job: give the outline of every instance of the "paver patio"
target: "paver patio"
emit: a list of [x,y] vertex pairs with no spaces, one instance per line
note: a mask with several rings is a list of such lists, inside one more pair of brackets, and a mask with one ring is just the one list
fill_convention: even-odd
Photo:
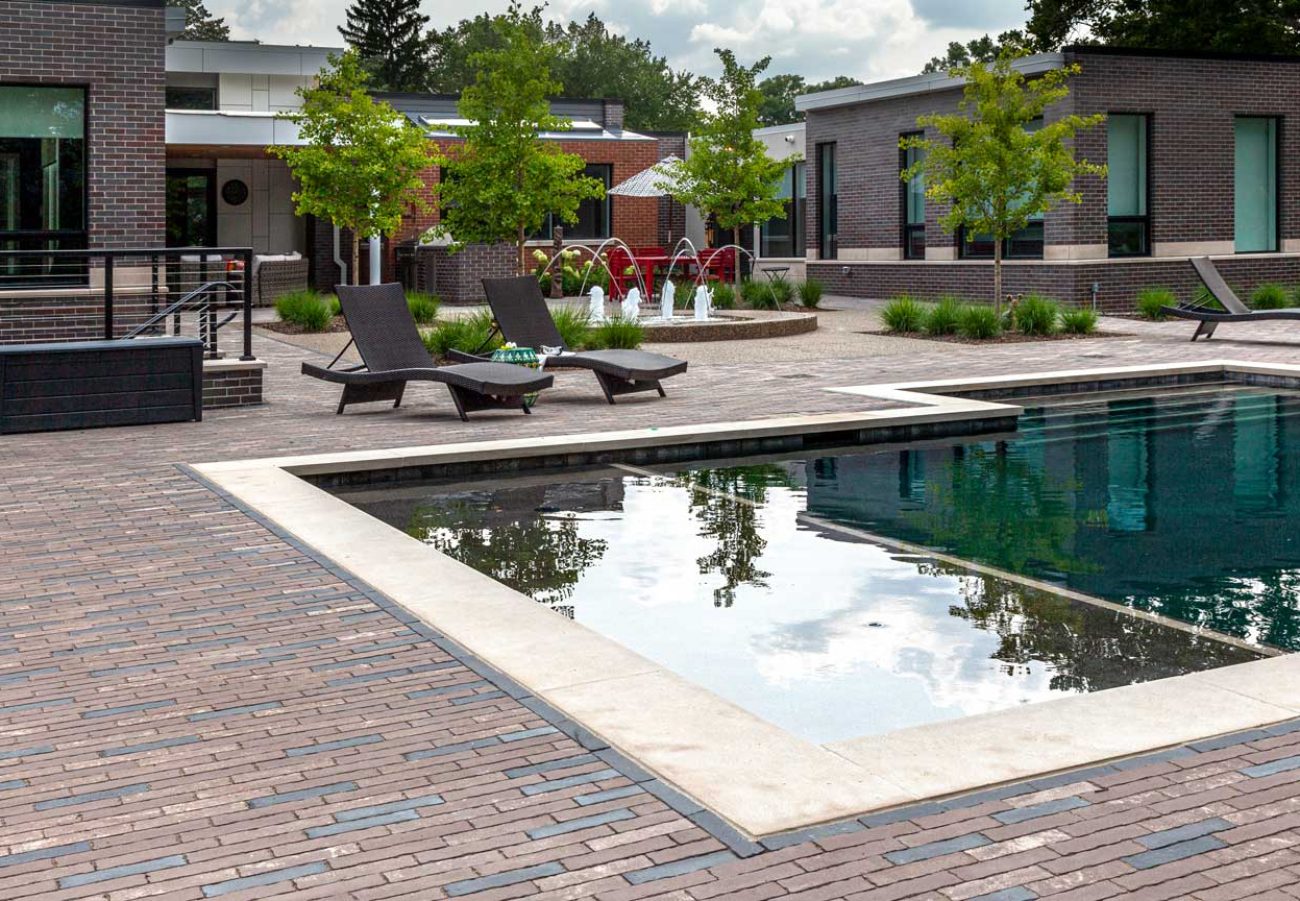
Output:
[[490,673],[474,672],[431,632],[197,483],[177,463],[757,417],[793,412],[862,409],[863,399],[823,391],[832,386],[962,375],[1219,358],[1300,361],[1300,333],[1285,325],[1248,325],[1207,344],[1189,344],[1187,324],[1107,323],[1136,337],[993,346],[917,343],[905,353],[831,360],[812,369],[799,360],[710,363],[708,346],[674,347],[693,361],[665,400],[635,397],[609,408],[584,374],[561,375],[534,415],[493,414],[458,423],[444,390],[415,387],[402,408],[332,415],[335,389],[296,374],[306,350],[259,337],[256,352],[269,362],[266,407],[209,413],[201,424],[6,437],[0,464],[0,897],[5,898],[430,898],[893,899],[1298,898],[1300,890],[1300,723],[1181,748],[1150,758],[837,825],[813,841],[763,848],[717,837],[662,799],[599,741],[558,731]]

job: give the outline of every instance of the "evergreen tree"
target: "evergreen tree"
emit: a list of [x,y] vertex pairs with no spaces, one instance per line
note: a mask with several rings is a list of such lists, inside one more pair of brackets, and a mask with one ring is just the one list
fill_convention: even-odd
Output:
[[186,14],[186,26],[180,37],[185,40],[208,41],[226,41],[230,39],[229,28],[222,17],[213,17],[206,8],[202,0],[175,0],[175,4],[184,9]]
[[397,91],[422,91],[428,88],[427,74],[429,39],[423,31],[430,18],[419,11],[419,0],[353,0],[346,13],[347,23],[339,28],[339,32],[348,43],[357,50],[363,63],[370,74],[372,87],[378,90]]

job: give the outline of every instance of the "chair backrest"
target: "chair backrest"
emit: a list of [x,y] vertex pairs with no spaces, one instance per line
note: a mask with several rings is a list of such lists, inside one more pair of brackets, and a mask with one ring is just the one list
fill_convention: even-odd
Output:
[[485,293],[498,327],[506,341],[537,350],[544,346],[567,349],[551,316],[536,277],[531,274],[512,278],[482,279]]
[[418,329],[409,309],[402,285],[395,282],[370,286],[337,286],[340,307],[358,351],[367,369],[374,371],[432,367],[433,362],[420,337]]
[[1209,291],[1222,305],[1227,312],[1233,314],[1248,314],[1251,310],[1233,291],[1224,280],[1212,262],[1208,257],[1192,258],[1191,263],[1201,280]]

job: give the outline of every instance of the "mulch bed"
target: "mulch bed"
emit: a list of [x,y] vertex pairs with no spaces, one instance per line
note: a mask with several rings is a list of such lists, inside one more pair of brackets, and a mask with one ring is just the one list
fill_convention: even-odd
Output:
[[995,338],[983,339],[974,339],[956,335],[931,335],[924,332],[893,332],[881,330],[864,330],[861,334],[877,335],[949,343],[976,345],[1028,343],[1086,339],[1134,337],[1125,333],[1098,331],[1087,334],[1059,333],[1047,336],[1027,335],[1015,332],[1007,332]]
[[298,324],[280,321],[257,322],[257,327],[274,332],[293,335],[304,334],[338,333],[348,331],[345,319],[341,316],[335,316],[326,329],[318,331],[308,329]]

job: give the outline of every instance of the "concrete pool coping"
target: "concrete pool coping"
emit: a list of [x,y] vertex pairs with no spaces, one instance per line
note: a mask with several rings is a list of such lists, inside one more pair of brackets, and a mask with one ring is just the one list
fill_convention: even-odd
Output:
[[1300,716],[1300,655],[1290,655],[824,745],[797,738],[575,622],[559,617],[525,596],[364,513],[303,478],[395,468],[540,457],[596,455],[621,449],[736,441],[965,420],[994,420],[1021,412],[1014,404],[952,395],[957,392],[1008,392],[1033,387],[1235,376],[1300,383],[1300,366],[1213,361],[1200,363],[1106,368],[829,389],[908,407],[653,429],[197,464],[194,471],[241,505],[370,586],[750,837],[765,837],[900,806],[1157,750],[1211,736],[1268,725]]

